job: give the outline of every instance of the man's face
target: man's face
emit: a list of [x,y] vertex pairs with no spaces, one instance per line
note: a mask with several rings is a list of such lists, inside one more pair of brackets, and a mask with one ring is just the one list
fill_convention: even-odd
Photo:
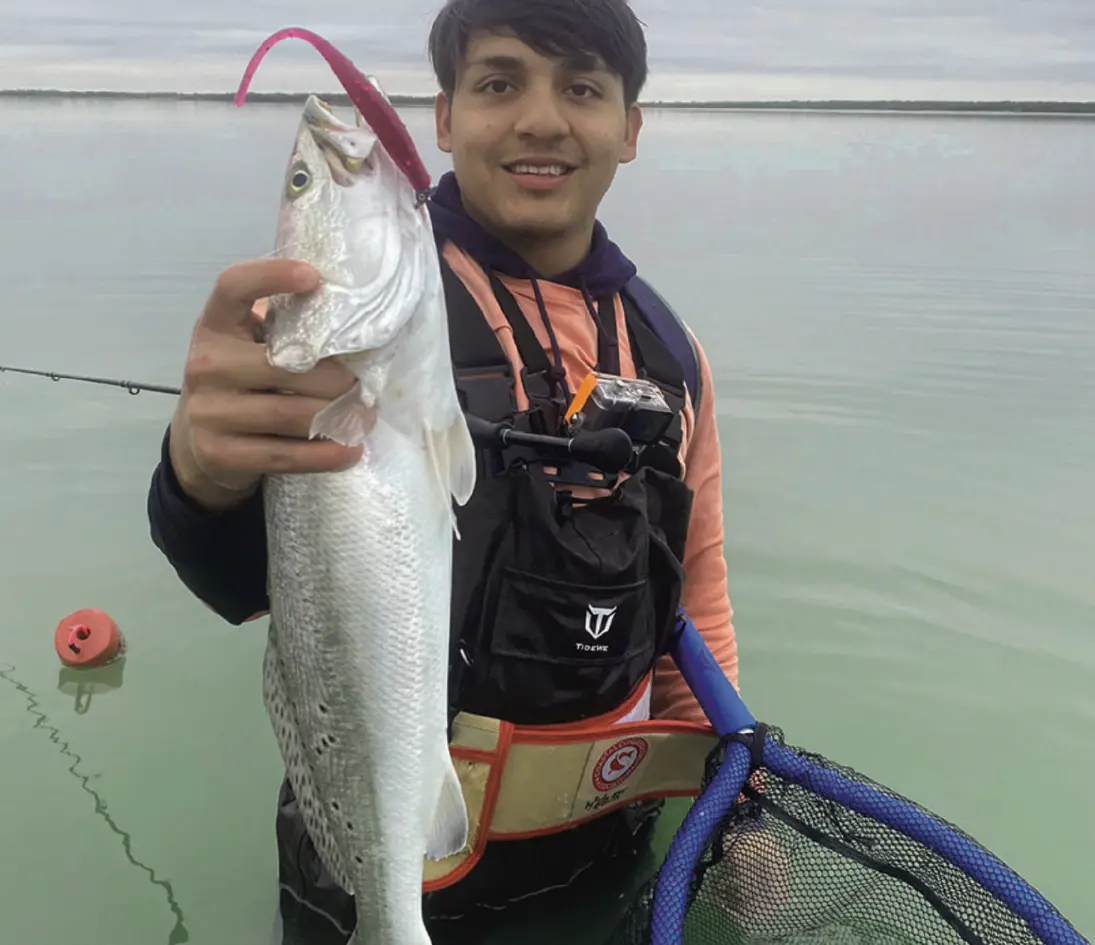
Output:
[[569,62],[544,57],[511,35],[480,34],[470,40],[451,101],[440,95],[437,102],[437,132],[439,148],[450,154],[467,211],[498,238],[520,244],[587,238],[600,204],[620,163],[634,160],[641,121],[639,108],[625,106],[622,80],[597,63]]

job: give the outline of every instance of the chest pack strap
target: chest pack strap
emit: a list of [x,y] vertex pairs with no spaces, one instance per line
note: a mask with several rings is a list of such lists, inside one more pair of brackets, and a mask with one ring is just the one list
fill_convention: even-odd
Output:
[[[568,402],[572,393],[565,379],[565,373],[560,365],[552,365],[518,302],[493,271],[487,274],[497,300],[512,330],[518,353],[530,376],[542,379],[549,396],[563,396]],[[601,316],[602,312],[614,312],[613,296],[608,296],[599,300],[591,314],[597,327],[598,345],[597,370],[610,374],[618,374],[620,366],[616,319]],[[549,322],[546,326],[554,345],[555,337]]]
[[654,332],[682,369],[695,411],[698,415],[703,394],[699,356],[693,341],[683,322],[669,304],[644,280],[636,275],[627,283],[622,292],[625,302],[630,301],[643,316],[643,320]]
[[[441,269],[447,304],[451,355],[466,411],[496,423],[517,410],[512,386],[516,380],[509,361],[474,297],[442,257]],[[681,319],[647,283],[636,275],[621,292],[633,358],[641,374],[677,394],[686,383],[697,413],[703,392],[697,351]],[[488,273],[496,298],[513,331],[514,339],[523,367],[521,380],[531,400],[550,395],[552,365],[515,299],[493,273]],[[598,359],[608,374],[620,370],[615,318],[601,318],[599,313],[612,311],[611,297],[598,302]],[[503,395],[503,384],[509,387]]]
[[525,317],[517,301],[493,271],[489,271],[487,276],[502,311],[513,333],[514,341],[521,359],[528,372],[537,375],[550,373],[551,365],[531,326]]
[[[447,307],[450,350],[458,392],[463,411],[493,422],[499,422],[512,415],[518,409],[513,387],[516,381],[511,363],[471,293],[442,257],[440,266]],[[540,354],[547,362],[541,348]]]

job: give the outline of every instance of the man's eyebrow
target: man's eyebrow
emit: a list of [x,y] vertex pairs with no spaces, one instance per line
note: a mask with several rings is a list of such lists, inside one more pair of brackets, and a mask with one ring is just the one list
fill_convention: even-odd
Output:
[[519,57],[500,55],[482,57],[467,63],[467,69],[480,68],[489,70],[515,72],[524,69],[524,63]]
[[[521,72],[526,68],[526,64],[520,57],[505,55],[494,55],[478,58],[468,63],[466,67],[469,70],[477,68],[494,71],[511,72]],[[588,72],[605,70],[605,66],[597,56],[584,53],[571,53],[562,58],[563,66],[572,72]]]

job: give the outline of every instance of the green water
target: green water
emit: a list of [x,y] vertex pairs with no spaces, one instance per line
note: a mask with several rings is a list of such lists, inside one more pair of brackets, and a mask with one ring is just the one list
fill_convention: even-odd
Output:
[[[726,546],[746,697],[755,714],[784,728],[789,740],[856,767],[963,826],[1039,888],[1089,937],[1095,936],[1091,854],[1095,839],[1095,634],[1095,501],[1090,484],[1095,473],[1095,174],[1095,122],[980,118],[676,113],[648,116],[640,162],[623,170],[603,212],[612,233],[697,330],[713,364],[725,468]],[[175,903],[192,943],[268,945],[276,900],[272,818],[281,765],[259,699],[263,623],[233,629],[190,597],[148,539],[144,496],[174,398],[0,374],[0,599],[4,603],[0,661],[16,668],[0,681],[0,941],[33,945],[152,945],[179,940]],[[297,120],[292,107],[10,102],[0,105],[0,363],[177,383],[192,323],[216,273],[230,262],[270,251],[282,166]],[[131,643],[122,687],[93,695],[86,714],[60,682],[50,636],[62,616],[87,605],[110,611]],[[433,174],[446,166],[431,144],[429,112],[405,113]]]

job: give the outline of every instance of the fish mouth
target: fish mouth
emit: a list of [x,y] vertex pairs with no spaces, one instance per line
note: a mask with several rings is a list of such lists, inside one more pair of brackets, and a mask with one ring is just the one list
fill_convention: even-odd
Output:
[[356,179],[375,170],[374,154],[380,140],[355,109],[356,124],[351,125],[338,118],[331,106],[315,95],[310,95],[304,107],[304,122],[331,168],[335,181],[345,186],[351,185]]
[[[307,100],[304,109],[303,118],[310,131],[317,139],[329,137],[333,135],[344,134],[358,131],[363,127],[359,113],[355,112],[358,117],[358,124],[352,125],[340,119],[330,105],[315,95],[311,95]],[[372,130],[364,126],[366,131]]]

